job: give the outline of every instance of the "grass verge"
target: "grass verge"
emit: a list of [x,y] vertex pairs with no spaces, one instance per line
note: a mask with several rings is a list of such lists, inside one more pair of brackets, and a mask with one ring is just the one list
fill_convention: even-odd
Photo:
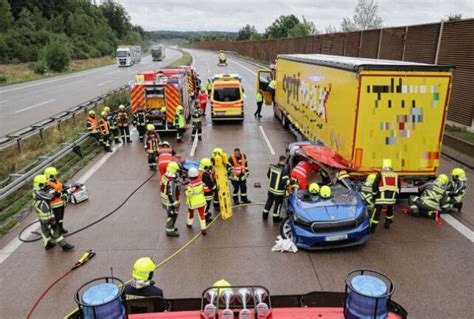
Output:
[[191,65],[193,59],[191,54],[189,52],[182,50],[181,49],[182,57],[179,59],[178,59],[171,63],[166,66],[167,68],[171,68],[183,65]]
[[0,83],[0,86],[2,86],[20,83],[28,81],[36,80],[50,77],[94,68],[109,65],[115,63],[115,58],[109,56],[84,60],[75,60],[71,61],[67,70],[59,73],[51,72],[43,75],[34,73],[28,66],[28,63],[12,64],[0,64],[0,78],[5,79],[4,83]]
[[456,127],[457,126],[446,125],[445,132],[458,138],[471,143],[474,143],[474,133],[468,131],[464,128]]

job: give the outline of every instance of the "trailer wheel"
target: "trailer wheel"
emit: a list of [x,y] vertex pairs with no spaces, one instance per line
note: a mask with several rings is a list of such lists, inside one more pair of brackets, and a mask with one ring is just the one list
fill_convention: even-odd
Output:
[[284,114],[282,114],[281,119],[281,124],[284,129],[288,129],[289,125],[288,120]]

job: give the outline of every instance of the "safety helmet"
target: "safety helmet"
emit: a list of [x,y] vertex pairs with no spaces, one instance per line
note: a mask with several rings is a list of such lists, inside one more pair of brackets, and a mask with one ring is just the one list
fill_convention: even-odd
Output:
[[122,103],[120,106],[119,104],[119,109],[122,110],[126,109],[125,108],[125,107]]
[[456,168],[452,170],[451,175],[454,177],[452,178],[456,178],[462,181],[465,181],[466,179],[466,175],[464,170],[460,168]]
[[169,149],[170,145],[169,143],[170,142],[164,141],[161,143],[162,147],[168,147]]
[[340,170],[338,173],[338,180],[341,180],[345,178],[349,178],[349,175],[346,170]]
[[208,158],[203,158],[200,162],[200,167],[203,169],[207,169],[211,167],[212,165],[212,163],[210,159]]
[[[232,285],[229,282],[223,279],[216,281],[213,285],[213,287],[229,287]],[[231,289],[229,288],[220,288],[218,292],[219,295],[223,293],[224,291],[229,290]]]
[[383,159],[382,168],[383,169],[392,169],[392,160],[390,159]]
[[154,125],[152,124],[147,124],[146,128],[148,132],[149,131],[154,131],[155,129]]
[[205,87],[201,87],[200,90],[202,92],[206,92],[206,88]]
[[34,189],[39,189],[43,188],[46,184],[48,180],[46,176],[44,175],[38,175],[34,177],[33,181],[33,185]]
[[373,184],[376,178],[376,174],[369,174],[367,177],[366,182],[370,184]]
[[441,184],[445,185],[447,184],[449,180],[447,175],[445,174],[440,174],[436,179],[436,181],[440,182]]
[[170,162],[167,166],[167,167],[166,171],[172,173],[172,174],[176,174],[179,169],[179,165],[175,162]]
[[176,108],[177,113],[178,112],[183,111],[183,106],[182,105],[178,105]]
[[163,113],[167,112],[166,111],[166,107],[163,107],[159,110]]
[[102,111],[101,114],[102,117],[106,117],[107,116],[107,112],[106,111]]
[[137,259],[133,266],[132,275],[133,278],[139,280],[144,281],[148,281],[152,279],[156,266],[153,260],[149,257],[144,257]]
[[91,116],[92,116],[96,114],[94,110],[91,110],[87,113]]
[[44,170],[44,174],[48,179],[55,178],[57,174],[58,173],[56,168],[52,167],[49,167]]
[[188,172],[188,176],[191,178],[195,178],[199,176],[199,174],[198,170],[194,167],[190,168]]
[[311,183],[309,186],[308,190],[310,194],[317,195],[319,193],[320,189],[319,185],[316,183]]
[[223,154],[223,149],[221,148],[215,148],[212,153],[213,153],[213,156],[222,156]]
[[320,196],[323,198],[327,198],[331,197],[332,193],[331,188],[329,186],[325,185],[320,188]]
[[108,113],[111,111],[110,107],[106,106],[103,108],[103,112],[104,110],[107,114]]

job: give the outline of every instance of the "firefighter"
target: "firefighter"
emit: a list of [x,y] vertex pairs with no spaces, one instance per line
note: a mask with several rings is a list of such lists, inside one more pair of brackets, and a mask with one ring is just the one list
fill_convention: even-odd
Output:
[[110,130],[109,125],[107,119],[107,114],[104,110],[101,114],[101,118],[99,124],[99,129],[101,136],[102,143],[105,151],[110,152],[112,152],[111,146],[110,143],[111,143],[110,138]]
[[332,191],[330,187],[331,186],[323,185],[319,190],[319,197],[320,195],[321,199],[326,200],[330,199],[332,196]]
[[304,160],[302,160],[298,162],[298,164],[292,169],[291,174],[291,179],[297,183],[299,189],[306,190],[308,187],[308,179],[309,175],[311,172],[311,165],[308,161]]
[[399,191],[399,178],[397,173],[393,172],[391,159],[383,159],[382,171],[377,174],[373,184],[374,190],[377,194],[375,198],[375,209],[370,221],[371,227],[369,232],[374,233],[379,221],[382,210],[385,206],[386,210],[384,228],[389,229],[393,221],[394,213],[394,206],[396,202]]
[[176,138],[178,143],[182,143],[182,140],[185,128],[185,124],[186,120],[185,119],[183,106],[179,105],[178,105],[176,109],[175,120],[176,132]]
[[240,193],[240,198],[242,203],[251,203],[247,196],[247,179],[249,175],[249,171],[247,163],[247,158],[245,154],[241,153],[240,148],[234,148],[234,154],[228,158],[229,166],[229,174],[233,188],[233,199],[234,205],[240,204],[239,199],[239,191]]
[[369,174],[366,180],[362,185],[360,189],[359,193],[363,201],[367,208],[368,212],[371,217],[374,212],[374,210],[375,204],[374,197],[377,193],[374,193],[374,182],[376,178],[376,174]]
[[467,182],[466,174],[464,170],[460,168],[454,168],[451,173],[452,180],[449,182],[447,187],[448,195],[444,203],[442,203],[442,211],[447,213],[452,211],[455,209],[461,212],[466,191],[466,180]]
[[286,189],[289,183],[289,176],[288,171],[286,168],[286,156],[280,156],[278,163],[274,165],[270,165],[269,170],[268,168],[267,176],[270,180],[268,191],[267,200],[263,212],[263,220],[267,220],[270,210],[274,204],[273,217],[273,222],[277,223],[281,222],[281,217],[280,213],[282,204]]
[[139,106],[137,111],[134,115],[133,120],[133,125],[136,127],[139,134],[139,138],[140,142],[143,142],[145,133],[146,133],[146,125],[148,121],[147,118],[147,113],[143,110],[142,106]]
[[276,80],[272,78],[269,83],[268,86],[268,91],[269,91],[271,95],[273,105],[275,102],[275,96],[276,84]]
[[155,286],[155,283],[152,279],[156,268],[156,264],[151,257],[143,257],[136,260],[133,266],[132,275],[132,280],[124,286],[124,290],[123,292],[126,300],[134,299],[138,299],[146,297],[163,297],[163,291],[159,288]]
[[208,100],[208,93],[206,92],[206,88],[202,87],[198,96],[198,98],[199,106],[203,115],[207,114],[206,113],[207,104]]
[[197,107],[195,107],[192,116],[192,132],[191,136],[193,141],[194,140],[197,134],[198,140],[202,140],[202,116],[201,109]]
[[34,178],[33,185],[33,203],[41,229],[41,235],[44,245],[46,251],[52,248],[57,244],[65,251],[69,251],[75,248],[74,246],[66,242],[64,238],[59,231],[57,225],[56,220],[50,206],[51,201],[53,200],[54,196],[51,192],[51,188],[48,184],[48,178],[44,175],[38,175]]
[[87,124],[87,129],[89,133],[89,135],[93,137],[96,141],[102,144],[102,142],[100,138],[99,130],[99,126],[95,111],[91,109],[88,113]]
[[205,213],[206,209],[206,199],[204,193],[204,186],[202,181],[199,176],[199,170],[193,167],[188,170],[188,176],[190,179],[189,183],[186,188],[185,192],[186,196],[186,203],[188,208],[187,221],[187,227],[192,228],[194,213],[197,209],[200,222],[201,232],[203,235],[207,235],[207,226]]
[[159,146],[157,153],[157,161],[159,169],[160,175],[161,177],[165,174],[168,164],[173,161],[173,157],[174,155],[175,157],[176,153],[171,147],[170,145],[167,141],[163,141]]
[[437,212],[440,208],[441,203],[446,199],[447,193],[446,189],[448,181],[448,176],[444,174],[440,174],[435,181],[427,183],[419,189],[421,196],[410,196],[409,201],[410,208],[409,215],[414,217],[418,217],[422,215],[435,219],[437,216]]
[[48,185],[50,186],[52,194],[54,195],[51,201],[50,205],[52,209],[54,216],[56,220],[58,230],[61,234],[65,234],[69,232],[63,227],[63,222],[66,202],[67,198],[67,194],[61,182],[57,177],[57,169],[53,167],[49,167],[44,170],[44,174],[48,179]]
[[147,132],[146,136],[145,149],[148,155],[148,165],[150,169],[150,170],[155,171],[157,170],[156,165],[157,165],[156,160],[158,149],[159,143],[160,145],[160,140],[158,135],[155,130],[155,128],[153,124],[147,124]]
[[257,109],[255,113],[254,112],[254,117],[262,118],[261,113],[263,102],[263,92],[260,88],[256,94],[256,99]]
[[120,105],[117,114],[117,118],[118,126],[120,130],[120,135],[121,133],[123,143],[128,142],[126,143],[131,143],[129,125],[129,117],[124,105]]
[[206,201],[206,222],[209,224],[212,220],[212,215],[210,211],[211,204],[214,198],[214,194],[217,193],[217,186],[214,179],[212,172],[212,161],[208,158],[204,158],[200,161],[199,176],[203,182],[204,190],[204,194]]
[[166,232],[167,236],[172,237],[179,237],[178,229],[175,225],[177,219],[180,203],[180,192],[178,184],[178,177],[180,166],[175,162],[169,162],[166,172],[161,178],[160,184],[161,192],[161,199],[163,207],[165,208],[167,213],[166,228]]
[[115,142],[115,144],[119,144],[121,143],[120,138],[120,132],[118,128],[117,118],[116,116],[111,110],[108,106],[105,106],[102,113],[105,112],[106,114],[106,119],[108,123],[109,127],[110,135],[110,140]]
[[206,88],[208,96],[209,97],[211,97],[212,85],[212,83],[210,79],[207,79]]

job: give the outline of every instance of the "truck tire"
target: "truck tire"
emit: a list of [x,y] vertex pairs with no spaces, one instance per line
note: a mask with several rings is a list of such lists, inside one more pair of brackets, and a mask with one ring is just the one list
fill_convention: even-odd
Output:
[[284,114],[281,114],[281,124],[284,129],[288,129],[289,127],[289,122],[287,118]]

